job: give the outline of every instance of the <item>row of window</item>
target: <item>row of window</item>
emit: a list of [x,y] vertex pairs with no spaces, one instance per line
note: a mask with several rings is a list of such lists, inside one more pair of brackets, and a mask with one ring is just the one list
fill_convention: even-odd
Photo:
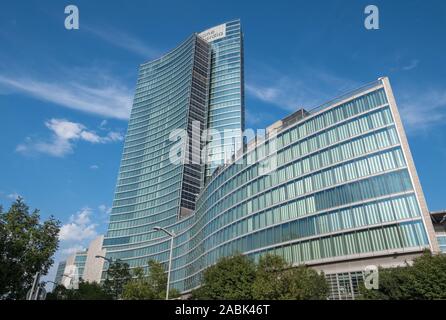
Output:
[[[256,214],[229,226],[219,231],[204,241],[204,249],[208,250],[223,242],[257,230],[281,223],[284,230],[290,229],[290,232],[283,232],[281,240],[285,241],[325,234],[339,231],[347,229],[360,228],[369,225],[374,225],[412,218],[420,216],[420,214],[414,195],[408,195],[379,201],[374,201],[369,203],[312,216],[305,218],[306,212],[300,212],[296,209],[296,205],[292,203]],[[305,217],[300,219],[297,217]]]
[[[215,216],[216,212],[221,212],[225,208],[229,208],[240,201],[271,188],[286,181],[293,183],[295,179],[299,179],[292,192],[300,194],[311,192],[315,186],[327,186],[347,181],[349,178],[358,177],[379,172],[384,170],[384,168],[391,168],[393,161],[394,168],[402,166],[404,163],[400,152],[396,151],[395,155],[392,153],[393,160],[388,159],[389,155],[383,155],[384,165],[379,157],[366,158],[346,165],[350,168],[348,173],[339,166],[317,173],[302,179],[303,175],[309,175],[309,173],[324,168],[322,165],[324,154],[318,154],[314,155],[309,158],[300,159],[279,170],[273,171],[266,175],[261,176],[252,181],[251,178],[258,176],[255,170],[257,167],[253,166],[247,171],[252,173],[233,180],[216,190],[203,204],[203,211],[198,214],[204,213],[207,208],[214,211],[212,214]],[[336,153],[340,156],[349,155],[339,152],[347,144],[353,144],[357,141],[369,141],[378,140],[382,135],[379,133],[374,133],[367,136],[363,136],[354,141],[350,141],[344,144],[336,146],[329,150],[331,157],[337,160],[332,162],[332,165],[344,161],[369,154],[378,150],[378,145],[374,142],[375,150],[366,149],[361,153],[352,153],[349,158],[336,159],[333,155]],[[286,186],[282,186],[276,193],[286,195]],[[392,146],[390,138],[384,147],[388,147]],[[393,132],[392,129],[384,129],[388,132]]]
[[[289,262],[295,264],[303,264],[324,259],[332,259],[360,254],[367,254],[373,252],[392,251],[404,248],[422,248],[428,246],[428,240],[421,220],[368,229],[304,241],[288,245],[281,245],[280,239],[281,235],[278,230],[269,229],[269,234],[262,237],[251,235],[228,243],[218,249],[200,257],[193,265],[172,271],[173,286],[182,290],[188,290],[200,284],[201,272],[194,276],[191,275],[214,263],[221,257],[230,255],[239,252],[248,252],[250,247],[259,248],[259,241],[263,244],[274,243],[280,244],[278,248],[273,248],[249,254],[253,259],[258,260],[260,256],[268,253],[282,256]],[[129,262],[147,264],[142,260],[134,259]]]
[[[234,194],[231,198],[236,203],[246,201],[244,204],[238,206],[230,210],[242,210],[245,214],[249,214],[262,208],[266,208],[289,199],[293,199],[328,187],[365,177],[374,174],[399,168],[405,165],[401,149],[392,149],[375,155],[338,165],[308,176],[304,178],[300,178],[290,182],[283,186],[263,193],[256,197],[251,197],[252,188],[245,187]],[[229,207],[224,203],[220,203],[219,205],[215,206],[216,210],[224,214]],[[279,183],[289,181],[294,176],[300,177],[300,175],[285,175],[281,178],[279,172]],[[115,201],[114,206],[121,204],[134,203],[135,197],[127,200]],[[128,228],[128,223],[123,222],[121,226],[116,225],[117,228]],[[145,228],[151,227],[149,226],[138,228],[139,232],[143,232]],[[151,199],[157,198],[161,195],[156,194],[152,194]],[[146,202],[148,196],[137,197]],[[123,231],[134,233],[136,231],[127,229]],[[141,219],[140,223],[147,222]]]
[[[394,194],[411,191],[413,190],[411,184],[409,175],[406,169],[378,176],[319,192],[313,195],[299,198],[287,203],[288,212],[295,216],[312,214],[338,207],[344,206]],[[197,223],[191,229],[192,234],[198,235],[190,240],[187,245],[193,248],[201,243],[205,237],[213,231],[207,230],[213,226],[209,224],[204,232],[201,230],[201,224]],[[230,215],[228,214],[222,215],[226,219],[224,225],[229,224],[233,221],[228,219],[240,219],[246,215],[247,210],[244,203]],[[229,229],[227,228],[223,237],[223,239],[229,236]],[[203,219],[199,221],[203,223],[208,222]],[[276,206],[279,207],[285,205],[281,203]],[[265,208],[260,208],[261,212]]]
[[[390,151],[365,159],[361,159],[357,162],[349,163],[345,166],[336,167],[305,178],[304,180],[300,180],[295,184],[289,184],[287,188],[275,191],[276,196],[280,201],[287,198],[287,193],[292,197],[323,187],[353,179],[404,165],[404,160],[400,149]],[[246,186],[231,197],[232,201],[237,202],[274,185],[285,181],[289,181],[292,177],[299,177],[317,167],[306,164],[305,159],[304,162],[296,162],[269,175],[265,176],[251,184]],[[258,207],[265,203],[272,203],[268,194],[264,194],[257,205],[257,198],[253,199],[254,207]],[[221,212],[222,208],[227,208],[231,205],[224,203],[217,206],[214,203],[214,212]],[[379,139],[380,135],[376,140],[383,141],[386,139]],[[339,154],[348,155],[347,151]],[[317,157],[324,157],[323,153]],[[353,154],[353,156],[358,156],[361,154]],[[313,163],[313,160],[308,163]],[[222,197],[218,194],[217,197]]]
[[[380,89],[336,107],[325,112],[310,120],[303,121],[298,125],[283,132],[275,140],[278,148],[271,151],[275,152],[279,149],[281,149],[281,145],[286,145],[290,143],[295,143],[309,135],[328,126],[342,121],[359,113],[365,112],[369,110],[381,106],[387,102],[384,91]],[[236,165],[232,165],[225,169],[223,173],[219,174],[206,188],[206,192],[211,194],[217,189],[219,189],[222,183],[229,180],[232,176],[238,173],[241,169]],[[255,160],[260,158],[255,155],[256,152],[263,153],[261,149],[265,147],[269,143],[266,142],[244,156],[246,163],[255,163]],[[369,120],[362,120],[364,124],[359,128],[366,128],[365,123]],[[328,137],[339,138],[337,134],[333,134]],[[343,110],[347,105],[350,106],[348,112]],[[307,123],[310,128],[307,130]]]

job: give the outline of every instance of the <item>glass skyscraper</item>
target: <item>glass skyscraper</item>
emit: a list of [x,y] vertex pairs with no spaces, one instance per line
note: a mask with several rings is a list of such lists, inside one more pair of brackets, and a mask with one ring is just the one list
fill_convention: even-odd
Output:
[[60,261],[58,264],[53,286],[53,290],[54,290],[56,286],[62,283],[63,278],[66,265],[66,261]]
[[223,164],[227,161],[243,146],[241,133],[244,129],[244,99],[243,54],[243,35],[241,31],[240,21],[237,20],[214,27],[199,34],[211,45],[211,65],[207,127],[211,136],[207,151],[209,156],[206,171],[206,178],[209,179],[217,167]]
[[[152,228],[159,226],[175,232],[171,280],[172,286],[185,293],[199,286],[203,271],[222,257],[241,252],[255,259],[267,253],[279,254],[294,265],[305,264],[324,271],[332,284],[332,298],[340,298],[340,283],[350,284],[347,298],[353,297],[364,267],[371,264],[390,266],[401,264],[428,249],[438,252],[438,245],[398,111],[388,79],[384,78],[335,99],[313,110],[302,110],[274,124],[265,138],[248,144],[227,163],[215,169],[214,165],[172,163],[168,157],[177,142],[172,140],[172,130],[185,129],[189,134],[192,120],[200,123],[200,133],[210,128],[243,128],[243,64],[240,22],[234,21],[193,35],[174,50],[157,60],[141,65],[135,97],[127,134],[109,227],[104,243],[109,258],[122,260],[132,267],[146,267],[149,259],[168,262],[170,238]],[[185,152],[182,157],[188,158],[192,154]]]

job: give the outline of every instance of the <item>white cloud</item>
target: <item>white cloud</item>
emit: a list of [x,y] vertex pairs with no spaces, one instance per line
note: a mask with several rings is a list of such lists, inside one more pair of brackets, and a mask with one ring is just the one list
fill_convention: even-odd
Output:
[[111,213],[112,208],[107,206],[107,205],[102,204],[102,206],[101,204],[98,208],[101,213],[104,213],[108,215]]
[[[99,217],[95,215],[92,209],[88,207],[85,207],[72,215],[66,223],[62,225],[59,235],[60,243],[59,249],[54,256],[54,260],[55,262],[47,275],[42,278],[44,279],[53,281],[56,273],[58,264],[59,262],[67,259],[67,257],[78,251],[82,251],[89,246],[90,241],[97,236],[98,219]],[[51,284],[48,288],[52,288]]]
[[[342,93],[360,87],[359,83],[338,77],[328,72],[313,71],[305,69],[300,73],[304,80],[296,79],[269,69],[264,69],[264,76],[256,77],[256,81],[246,84],[246,92],[253,97],[267,103],[273,104],[287,111],[295,111],[301,106],[309,110],[322,103],[327,99],[331,99]],[[399,96],[398,103],[399,111],[409,134],[415,132],[426,131],[438,125],[446,123],[446,89],[437,87],[415,90],[408,88],[399,89],[394,93]],[[416,68],[419,63],[418,59],[413,61],[402,69],[409,70]],[[262,115],[256,114],[250,121],[253,125],[257,122],[261,122],[259,118]]]
[[124,140],[124,136],[119,132],[114,131],[110,131],[107,135],[102,141],[105,142],[111,142],[120,141]]
[[93,132],[86,131],[82,131],[80,134],[80,138],[83,140],[93,143],[100,143],[101,141],[101,137],[100,137],[96,134]]
[[160,55],[160,52],[157,50],[148,46],[145,41],[139,39],[129,34],[119,30],[113,29],[109,27],[86,26],[84,25],[82,29],[87,31],[99,38],[117,47],[119,47],[139,55],[147,59],[150,59]]
[[19,197],[21,197],[21,195],[15,192],[14,193],[8,194],[7,197],[8,199],[15,200]]
[[108,132],[106,136],[100,136],[93,131],[88,130],[83,124],[69,121],[64,119],[52,119],[45,122],[45,126],[52,131],[52,135],[49,141],[35,141],[29,137],[26,138],[24,143],[20,144],[16,147],[16,151],[22,153],[36,152],[40,153],[44,153],[52,156],[61,157],[73,152],[74,141],[81,140],[95,144],[104,144],[118,141],[122,141],[124,137],[121,133],[113,131]]
[[28,76],[24,77],[0,75],[0,85],[32,96],[38,99],[51,102],[61,106],[80,111],[118,119],[128,120],[132,102],[132,92],[130,89],[107,76],[97,76],[94,70],[84,71],[81,79],[73,79],[73,74],[80,74],[74,70],[70,73],[64,74],[64,81],[53,80],[52,82],[43,80],[33,79]]
[[418,66],[419,62],[419,60],[415,59],[414,59],[407,65],[402,67],[402,70],[407,71],[409,71],[416,68]]
[[74,246],[67,248],[62,249],[61,252],[64,255],[68,256],[73,254],[79,251],[84,251],[85,249],[85,247],[81,245],[74,245]]
[[446,119],[446,89],[433,88],[422,91],[418,90],[404,90],[398,102],[399,111],[404,122],[405,126],[409,133],[422,130],[425,131],[431,128],[445,123]]
[[92,170],[96,170],[99,169],[99,166],[95,164],[92,165],[91,164],[89,168]]
[[293,112],[303,107],[308,110],[324,102],[325,100],[333,97],[344,91],[353,89],[359,86],[356,82],[333,75],[324,71],[309,69],[302,69],[302,78],[297,78],[286,75],[270,69],[266,69],[261,73],[255,77],[256,81],[250,81],[245,85],[246,93],[257,99],[277,106],[282,109]]
[[76,241],[78,242],[89,239],[92,239],[97,236],[96,228],[98,224],[92,223],[90,216],[92,215],[92,211],[89,207],[85,207],[75,214],[71,216],[69,222],[61,227],[59,235],[59,239],[62,241]]
[[90,217],[89,217],[92,212],[92,211],[90,208],[86,207],[77,213],[77,215],[71,219],[74,222],[79,225],[86,225],[90,223],[91,222]]

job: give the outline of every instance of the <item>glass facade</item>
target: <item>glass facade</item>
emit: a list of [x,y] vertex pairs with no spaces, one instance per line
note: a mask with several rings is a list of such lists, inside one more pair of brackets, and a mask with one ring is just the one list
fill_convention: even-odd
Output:
[[[194,210],[197,195],[203,187],[204,165],[194,163],[190,161],[194,154],[192,147],[185,150],[179,136],[173,133],[177,130],[183,130],[189,137],[194,129],[194,123],[199,123],[199,136],[205,128],[209,90],[210,56],[210,44],[194,34],[172,51],[158,59],[141,65],[139,69],[139,73],[133,105],[125,141],[108,230],[103,245],[113,255],[114,248],[108,246],[118,243],[129,243],[125,250],[127,255],[138,251],[140,247],[146,245],[148,239],[160,238],[163,232],[152,230],[156,226],[167,227],[177,223],[178,219],[188,215]],[[181,151],[177,161],[172,162],[171,151],[178,147]],[[133,238],[131,242],[125,240],[124,234],[134,235],[139,234],[138,239]],[[124,233],[123,228],[129,231]]]
[[440,250],[442,253],[446,253],[446,235],[440,235],[442,236],[437,236],[437,240],[439,244]]
[[[138,204],[119,206],[115,201],[108,233],[104,242],[109,257],[127,262],[131,267],[146,266],[149,258],[168,263],[169,239],[162,234],[151,231],[154,225],[160,225],[175,232],[171,280],[172,286],[184,293],[198,286],[204,269],[213,264],[221,257],[241,252],[255,259],[266,253],[279,254],[292,264],[318,265],[368,257],[421,251],[430,247],[428,233],[408,162],[408,154],[401,141],[401,130],[395,120],[397,110],[391,106],[384,82],[380,80],[319,108],[281,129],[276,135],[268,137],[242,154],[230,164],[223,167],[210,178],[199,193],[193,213],[180,219],[165,206],[174,197],[157,192],[155,198],[144,199]],[[123,190],[119,180],[117,195],[127,192],[141,193],[144,189],[135,184],[132,190]],[[161,179],[164,184],[171,175],[173,183],[180,179],[175,174],[179,167]],[[133,136],[134,115],[141,111],[133,111],[128,135]],[[264,164],[273,160],[276,166],[273,170],[264,170]],[[155,177],[161,172],[149,168],[146,174]],[[357,286],[350,283],[350,296]],[[178,207],[178,197],[172,208]],[[146,188],[153,188],[153,184],[148,184]],[[152,211],[151,205],[158,203]],[[343,281],[338,277],[332,281]]]
[[183,129],[190,133],[194,121],[201,122],[203,131],[207,100],[209,64],[209,48],[207,43],[193,35],[177,48],[160,59],[141,65],[134,101],[123,152],[109,228],[109,237],[115,234],[115,228],[131,221],[133,227],[156,225],[165,226],[173,224],[181,214],[194,209],[195,198],[202,186],[201,180],[203,173],[200,165],[180,165],[170,161],[169,152],[178,142],[170,136],[174,130]]
[[[61,284],[63,278],[66,265],[66,261],[60,261],[58,265],[55,277],[54,282],[58,284]],[[53,291],[56,286],[56,284],[53,284]]]
[[86,262],[87,258],[87,251],[79,251],[81,252],[77,252],[74,259],[74,264],[76,267],[77,274],[79,277],[80,278],[78,279],[83,278],[85,267]]
[[[209,140],[208,151],[209,157],[206,169],[206,179],[210,178],[217,167],[223,164],[226,160],[230,160],[232,156],[242,147],[241,133],[244,129],[244,96],[243,61],[243,36],[239,19],[216,27],[224,29],[224,35],[208,41],[211,46],[211,65],[209,106],[207,126],[211,135]],[[206,35],[206,31],[200,34]]]

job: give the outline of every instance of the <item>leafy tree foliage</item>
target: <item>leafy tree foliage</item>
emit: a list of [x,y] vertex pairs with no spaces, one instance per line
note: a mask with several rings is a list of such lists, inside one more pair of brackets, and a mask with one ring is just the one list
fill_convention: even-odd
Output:
[[234,300],[253,299],[252,290],[252,284],[256,275],[256,267],[253,261],[246,257],[240,254],[234,255],[236,256],[222,258],[214,265],[205,270],[203,276],[203,281],[201,287],[194,291],[192,295],[192,299]]
[[79,283],[79,287],[77,290],[73,289],[68,289],[61,285],[56,286],[53,292],[47,294],[47,300],[108,300],[112,298],[104,289],[101,285],[96,282],[91,283],[85,282],[81,280]]
[[244,255],[236,255],[231,257],[223,258],[204,272],[203,281],[201,287],[195,290],[192,295],[192,299],[261,299],[265,300],[286,299],[326,299],[328,295],[328,285],[323,274],[319,274],[314,270],[303,266],[292,268],[282,257],[273,255],[267,255],[262,257],[257,265]]
[[253,295],[254,299],[271,300],[315,300],[327,299],[329,289],[324,274],[319,274],[314,270],[305,266],[293,267],[285,261],[282,257],[273,255],[267,255],[260,258],[257,268],[256,278],[253,284]]
[[[146,277],[142,268],[136,268],[134,271],[134,279],[125,285],[123,293],[123,299],[132,300],[142,300],[165,299],[167,284],[167,274],[162,264],[153,260],[148,261],[149,273]],[[179,296],[179,292],[172,288],[169,293],[169,298],[174,298]]]
[[433,255],[429,252],[425,252],[423,255],[415,259],[412,265],[407,264],[405,267],[389,268],[387,269],[379,268],[379,285],[378,290],[368,290],[361,284],[360,289],[362,299],[402,300],[421,300],[446,299],[446,255]]
[[48,293],[46,297],[46,300],[74,300],[73,297],[75,293],[75,290],[64,288],[66,287],[60,284],[55,287],[54,287],[53,291]]
[[110,295],[114,297],[114,299],[120,299],[123,292],[124,287],[132,278],[130,271],[129,265],[120,261],[121,260],[117,260],[112,262],[107,269],[106,274],[106,279],[104,282],[104,290]]
[[123,289],[123,294],[122,298],[125,300],[150,300],[155,298],[155,295],[152,289],[144,275],[144,271],[141,267],[134,270],[134,278],[125,285]]
[[44,223],[40,222],[39,210],[34,210],[30,215],[28,206],[24,203],[23,199],[19,197],[12,205],[9,210],[4,213],[0,206],[0,298],[13,299],[24,299],[26,295],[27,290],[31,287],[34,275],[38,272],[45,276],[53,263],[52,257],[58,247],[58,235],[60,228],[60,222],[51,216]]
[[298,267],[285,271],[284,274],[285,283],[288,283],[284,294],[279,299],[306,300],[324,300],[328,298],[329,291],[329,287],[324,274],[323,273],[319,274],[313,269],[306,266],[298,266]]
[[285,290],[287,285],[286,280],[283,276],[283,271],[287,266],[286,262],[279,256],[273,255],[267,255],[260,258],[259,263],[257,267],[257,271],[255,280],[253,284],[253,298],[260,300],[271,300],[278,299],[283,294]]

